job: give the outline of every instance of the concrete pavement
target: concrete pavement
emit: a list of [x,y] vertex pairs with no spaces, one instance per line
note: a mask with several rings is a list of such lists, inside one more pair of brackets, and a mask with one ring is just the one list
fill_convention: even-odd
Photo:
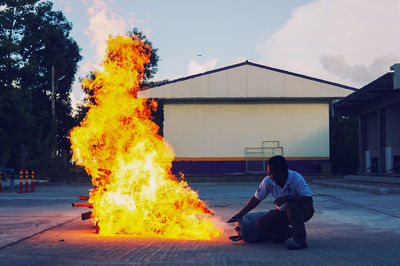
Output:
[[[87,194],[88,185],[68,185],[38,186],[35,193],[23,194],[4,192],[0,193],[0,265],[15,265],[74,264],[84,265],[103,264],[185,265],[189,264],[210,265],[331,265],[400,265],[400,199],[399,194],[379,195],[323,186],[311,183],[314,196],[316,213],[307,225],[309,249],[294,251],[287,251],[284,244],[263,243],[257,244],[246,244],[242,242],[231,242],[227,237],[235,234],[232,225],[224,224],[225,230],[223,237],[210,241],[192,241],[137,238],[130,236],[121,236],[107,237],[96,235],[91,221],[80,221],[80,213],[87,210],[83,208],[71,208],[71,202],[76,201],[78,196]],[[196,183],[190,184],[217,214],[224,221],[237,212],[251,197],[258,185],[255,181],[247,183]],[[256,210],[268,209],[272,207],[272,198],[266,198]]]

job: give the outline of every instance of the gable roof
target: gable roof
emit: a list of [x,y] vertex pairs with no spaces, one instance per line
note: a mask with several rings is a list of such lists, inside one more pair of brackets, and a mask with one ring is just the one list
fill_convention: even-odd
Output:
[[267,66],[251,62],[247,60],[244,62],[212,70],[201,73],[188,76],[179,78],[169,81],[166,82],[160,85],[150,86],[152,87],[145,88],[145,90],[148,89],[161,86],[194,78],[225,70],[239,67],[245,65],[250,65],[261,68],[266,69],[273,71],[307,79],[332,85],[355,91],[358,89],[353,87],[337,83],[328,81],[321,79],[313,77],[284,70]]
[[143,90],[140,94],[146,97],[175,99],[184,98],[219,98],[223,97],[228,98],[297,98],[306,97],[341,98],[346,96],[356,90],[356,88],[312,77],[246,61],[241,63],[228,66],[198,74],[180,78],[158,85]]

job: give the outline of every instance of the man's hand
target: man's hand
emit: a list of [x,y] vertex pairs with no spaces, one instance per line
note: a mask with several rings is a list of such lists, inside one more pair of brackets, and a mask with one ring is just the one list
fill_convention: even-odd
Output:
[[243,216],[243,215],[239,213],[235,215],[228,220],[227,223],[230,223],[235,222],[242,218]]
[[279,197],[275,199],[274,204],[275,204],[280,207],[282,205],[287,202],[288,202],[288,197],[286,196],[281,196],[283,197]]
[[261,201],[254,196],[253,196],[242,210],[227,221],[227,223],[230,223],[238,221],[240,219],[250,211],[256,207]]

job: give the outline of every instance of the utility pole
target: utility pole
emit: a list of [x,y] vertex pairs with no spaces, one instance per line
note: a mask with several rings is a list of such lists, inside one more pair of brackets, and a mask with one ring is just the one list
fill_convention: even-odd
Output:
[[54,72],[55,72],[54,68],[54,64],[52,67],[51,85],[52,87],[51,102],[52,116],[54,120],[55,117],[55,76]]
[[51,96],[51,102],[52,122],[51,121],[52,128],[52,134],[53,142],[51,146],[51,152],[50,157],[51,159],[55,159],[56,155],[57,137],[56,119],[55,108],[55,74],[54,65],[52,65],[51,72],[51,87],[52,91]]

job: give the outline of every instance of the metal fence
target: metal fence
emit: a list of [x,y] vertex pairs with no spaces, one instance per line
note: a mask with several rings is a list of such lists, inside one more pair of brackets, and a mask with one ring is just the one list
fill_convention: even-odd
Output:
[[283,147],[279,147],[279,141],[263,141],[261,147],[245,147],[246,169],[246,173],[266,173],[266,165],[267,159],[273,156],[278,155],[283,155]]

